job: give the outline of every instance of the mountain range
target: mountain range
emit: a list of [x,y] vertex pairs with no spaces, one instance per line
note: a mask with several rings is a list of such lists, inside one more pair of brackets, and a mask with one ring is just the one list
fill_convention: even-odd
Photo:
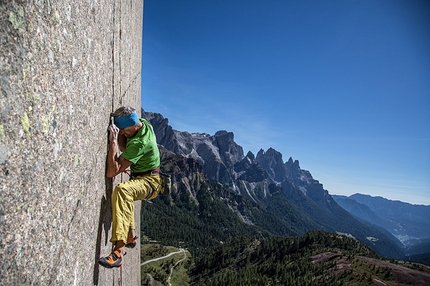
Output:
[[[346,211],[323,187],[319,181],[314,179],[309,171],[301,169],[298,161],[291,158],[284,162],[281,153],[272,148],[265,151],[261,149],[255,156],[251,151],[245,155],[241,146],[236,143],[232,132],[219,131],[212,135],[204,133],[191,133],[174,130],[169,124],[168,119],[157,113],[142,111],[142,117],[150,121],[155,131],[162,155],[162,169],[171,173],[175,190],[169,198],[165,197],[142,209],[142,217],[145,222],[142,226],[143,231],[155,238],[161,235],[172,243],[185,243],[188,247],[199,246],[194,248],[198,255],[199,249],[239,235],[254,235],[262,237],[273,236],[300,236],[311,230],[319,230],[346,235],[369,247],[382,256],[399,259],[404,257],[404,246],[399,238],[382,226]],[[169,232],[160,226],[175,224]],[[175,218],[173,223],[170,218]]]
[[369,195],[357,194],[349,196],[332,195],[333,198],[339,205],[359,219],[384,228],[400,240],[404,246],[404,251],[407,258],[417,261],[421,261],[430,264],[430,206],[422,205],[414,205],[399,201],[394,201],[379,197],[374,197]]

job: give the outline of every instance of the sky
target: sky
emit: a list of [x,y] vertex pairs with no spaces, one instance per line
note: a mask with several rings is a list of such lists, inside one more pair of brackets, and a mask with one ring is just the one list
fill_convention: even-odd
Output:
[[310,171],[314,179],[318,180],[330,194],[348,195],[359,193],[416,204],[430,205],[430,1],[422,0],[332,0],[328,1],[314,0],[291,1],[285,0],[229,0],[145,0],[142,54],[142,106],[144,110],[162,114],[173,128],[180,131],[214,134],[219,130],[233,131],[235,142],[243,147],[245,155],[249,150],[256,155],[260,149],[273,148],[282,154],[284,163],[291,157],[299,162],[302,169]]

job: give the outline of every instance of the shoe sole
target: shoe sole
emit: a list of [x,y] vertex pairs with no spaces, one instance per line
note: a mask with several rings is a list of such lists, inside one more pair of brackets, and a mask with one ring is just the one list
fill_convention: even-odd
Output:
[[107,262],[104,258],[100,258],[98,261],[99,265],[100,265],[106,268],[117,268],[121,266],[122,264],[122,258],[118,258],[115,262],[116,263],[111,264],[107,263]]
[[131,249],[135,247],[137,243],[136,242],[134,243],[129,243],[124,246],[127,248],[131,248]]
[[103,262],[99,261],[98,260],[99,265],[100,265],[104,267],[109,269],[113,268],[117,268],[121,266],[122,264],[122,263],[118,265],[116,265],[104,264]]
[[127,248],[133,248],[137,245],[137,241],[138,237],[136,236],[134,237],[132,242],[128,242],[125,246]]

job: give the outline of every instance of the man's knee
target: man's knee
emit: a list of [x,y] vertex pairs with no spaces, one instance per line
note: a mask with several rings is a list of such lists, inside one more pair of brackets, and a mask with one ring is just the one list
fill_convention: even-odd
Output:
[[122,184],[118,184],[114,189],[113,194],[112,192],[112,197],[117,196],[115,197],[119,197],[126,198],[124,197],[128,196],[129,190]]

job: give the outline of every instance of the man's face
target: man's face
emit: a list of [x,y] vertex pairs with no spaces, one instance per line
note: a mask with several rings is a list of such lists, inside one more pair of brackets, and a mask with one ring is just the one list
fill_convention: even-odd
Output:
[[119,132],[126,137],[129,138],[133,137],[136,133],[136,129],[135,126],[129,126],[131,127],[127,127],[122,129],[121,128]]

